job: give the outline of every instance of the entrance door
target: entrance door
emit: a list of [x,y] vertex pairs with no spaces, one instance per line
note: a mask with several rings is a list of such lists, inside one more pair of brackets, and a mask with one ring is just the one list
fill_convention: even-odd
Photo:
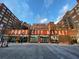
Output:
[[27,42],[28,38],[29,37],[20,37],[20,41],[21,43],[26,42]]

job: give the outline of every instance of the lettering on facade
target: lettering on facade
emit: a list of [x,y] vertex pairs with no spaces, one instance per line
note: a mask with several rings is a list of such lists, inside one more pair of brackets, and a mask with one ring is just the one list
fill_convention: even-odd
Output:
[[[75,34],[75,31],[67,30],[57,30],[53,31],[53,29],[51,32],[47,30],[32,30],[31,33],[31,35],[50,35],[48,34],[55,35],[68,35]],[[29,35],[29,30],[10,30],[9,32],[8,30],[6,34],[11,35]]]

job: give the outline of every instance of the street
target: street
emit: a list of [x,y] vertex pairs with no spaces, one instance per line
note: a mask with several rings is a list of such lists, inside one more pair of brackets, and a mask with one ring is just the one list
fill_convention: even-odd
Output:
[[53,44],[45,43],[46,44],[42,43],[28,43],[24,44],[9,44],[9,47],[0,48],[0,59],[79,59],[79,46],[77,45],[63,45],[59,44],[61,45],[57,44]]

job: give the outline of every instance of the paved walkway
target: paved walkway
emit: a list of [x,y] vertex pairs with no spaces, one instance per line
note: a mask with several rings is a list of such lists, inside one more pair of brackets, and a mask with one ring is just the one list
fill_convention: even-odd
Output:
[[21,44],[9,44],[9,47],[4,48],[0,48],[0,59],[79,59],[79,46],[77,45],[71,45],[67,46],[69,45],[65,46],[67,45],[63,46],[65,45],[49,44],[51,43],[46,44],[45,42],[45,44],[37,43],[39,44],[35,43],[37,44],[31,43],[33,44],[28,43],[25,43]]

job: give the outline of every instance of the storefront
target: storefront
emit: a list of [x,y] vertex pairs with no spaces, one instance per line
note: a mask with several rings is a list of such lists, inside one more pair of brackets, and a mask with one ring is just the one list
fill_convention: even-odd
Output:
[[38,35],[31,35],[30,40],[31,43],[37,43],[38,41]]
[[3,36],[3,40],[4,40],[8,41],[9,37],[7,36]]
[[28,36],[20,36],[19,41],[20,43],[27,42],[28,38]]
[[4,40],[5,39],[9,42],[15,42],[13,43],[17,42],[19,43],[26,42],[27,42],[28,38],[28,35],[24,36],[25,35],[21,36],[4,36]]
[[9,37],[8,42],[16,42],[16,36],[7,36]]
[[47,43],[49,38],[49,36],[47,35],[41,35],[40,38],[40,43]]
[[51,38],[51,43],[58,43],[59,39],[58,41],[58,36],[54,35],[52,35]]
[[59,43],[67,44],[71,44],[72,40],[72,38],[71,37],[66,35],[66,36],[61,35],[60,37],[59,35]]
[[47,35],[40,35],[42,36],[36,35],[31,35],[30,42],[33,43],[47,43],[49,38],[49,36]]

